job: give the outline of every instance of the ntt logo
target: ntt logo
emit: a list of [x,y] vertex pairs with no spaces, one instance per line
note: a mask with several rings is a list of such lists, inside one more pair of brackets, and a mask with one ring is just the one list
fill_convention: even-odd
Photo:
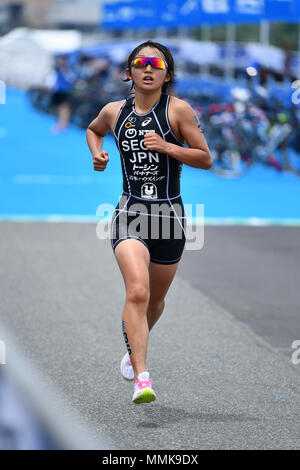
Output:
[[0,365],[2,365],[6,364],[6,346],[4,342],[0,340]]

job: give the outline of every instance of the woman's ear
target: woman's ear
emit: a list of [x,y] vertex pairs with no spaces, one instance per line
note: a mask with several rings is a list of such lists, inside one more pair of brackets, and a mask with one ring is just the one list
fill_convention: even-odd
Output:
[[127,67],[125,71],[127,78],[130,78],[128,79],[132,80],[131,73],[130,74],[130,69],[128,68]]
[[167,73],[166,77],[164,81],[165,83],[170,81],[172,79],[172,75],[174,74],[171,73]]

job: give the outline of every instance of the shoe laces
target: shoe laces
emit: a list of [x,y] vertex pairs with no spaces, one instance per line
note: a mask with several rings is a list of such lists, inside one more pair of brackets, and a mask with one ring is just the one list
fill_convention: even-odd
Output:
[[135,384],[137,384],[138,389],[140,390],[144,388],[150,388],[151,386],[152,380],[150,379],[148,380],[137,380],[136,379]]

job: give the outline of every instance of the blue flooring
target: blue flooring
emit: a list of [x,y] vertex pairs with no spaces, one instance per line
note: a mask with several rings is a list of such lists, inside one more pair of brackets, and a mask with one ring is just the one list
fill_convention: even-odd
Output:
[[[105,203],[115,206],[122,192],[122,176],[120,158],[113,139],[109,135],[105,139],[103,148],[108,151],[110,161],[104,172],[94,172],[91,155],[86,142],[85,130],[81,130],[72,125],[70,129],[59,134],[53,134],[50,130],[56,118],[35,111],[31,108],[25,92],[9,88],[6,95],[6,104],[0,104],[0,157],[1,161],[0,180],[0,215],[1,219],[18,217],[39,218],[55,216],[70,217],[95,217],[98,205]],[[206,220],[237,220],[262,219],[279,222],[300,221],[300,178],[290,173],[280,173],[276,170],[259,165],[255,165],[244,175],[234,180],[224,179],[208,171],[196,169],[183,164],[181,184],[182,199],[185,204],[192,204],[194,217],[196,204],[204,204],[204,215]]]

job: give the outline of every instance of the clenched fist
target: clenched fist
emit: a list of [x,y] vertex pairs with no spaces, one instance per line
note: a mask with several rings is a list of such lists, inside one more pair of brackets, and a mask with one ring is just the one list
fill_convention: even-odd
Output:
[[93,159],[94,169],[96,171],[104,171],[109,160],[107,151],[101,151],[95,155],[93,155]]
[[163,140],[162,137],[157,134],[153,131],[148,132],[144,137],[144,143],[145,147],[149,150],[153,150],[164,153],[166,152],[166,141]]

